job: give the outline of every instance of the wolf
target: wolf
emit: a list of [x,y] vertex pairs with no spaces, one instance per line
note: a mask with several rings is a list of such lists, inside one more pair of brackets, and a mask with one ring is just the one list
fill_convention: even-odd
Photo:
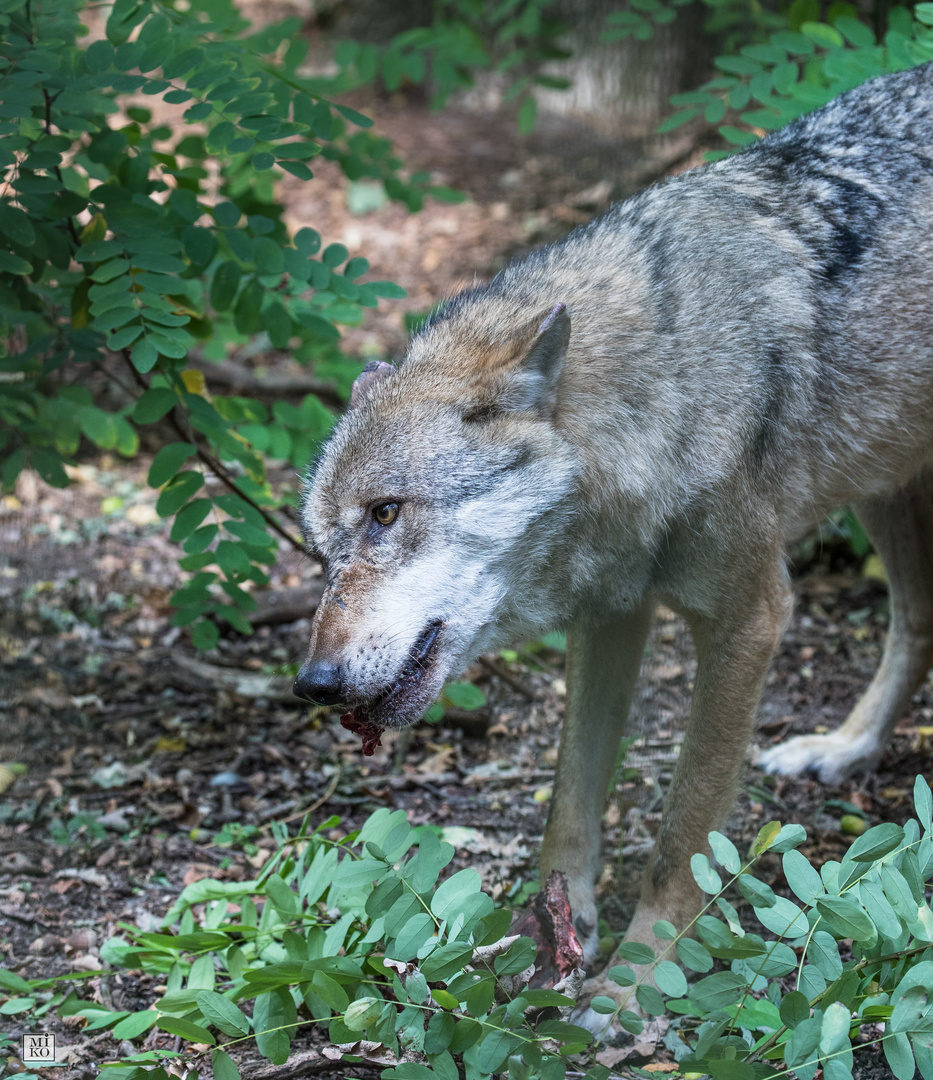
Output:
[[832,734],[790,740],[760,756],[766,770],[836,781],[873,765],[933,660],[933,64],[867,82],[728,159],[698,168],[638,194],[560,240],[512,263],[489,282],[452,297],[414,335],[401,364],[371,363],[354,386],[350,405],[311,470],[301,512],[304,534],[326,570],[326,588],[313,622],[308,658],[294,684],[298,696],[353,709],[347,722],[369,739],[419,719],[449,678],[480,654],[558,627],[567,628],[567,696],[552,803],[544,836],[540,872],[564,872],[577,931],[589,958],[595,952],[601,815],[655,606],[661,603],[683,614],[696,646],[698,663],[688,728],[628,938],[655,946],[652,926],[661,918],[684,928],[701,908],[689,863],[731,809],[766,674],[792,607],[786,545],[836,507],[852,505],[886,567],[891,599],[890,627],[879,671],[847,720]]

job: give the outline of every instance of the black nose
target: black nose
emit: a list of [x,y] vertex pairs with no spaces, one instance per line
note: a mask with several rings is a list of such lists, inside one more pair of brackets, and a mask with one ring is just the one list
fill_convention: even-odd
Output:
[[338,666],[325,662],[306,662],[299,671],[293,687],[294,695],[322,705],[333,705],[344,700],[343,691]]

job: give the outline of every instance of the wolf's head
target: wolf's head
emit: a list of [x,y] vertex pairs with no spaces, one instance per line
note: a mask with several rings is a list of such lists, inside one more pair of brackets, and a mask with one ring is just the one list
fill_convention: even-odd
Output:
[[555,426],[559,381],[570,336],[570,318],[562,304],[529,319],[510,313],[511,330],[497,303],[482,296],[459,298],[414,338],[405,361],[397,370],[382,362],[369,365],[355,384],[349,408],[312,470],[302,510],[303,529],[326,569],[327,585],[312,626],[309,655],[296,680],[296,694],[327,704],[343,702],[359,708],[379,727],[402,727],[419,719],[449,678],[482,652],[524,633],[553,628],[563,617],[560,587],[541,587],[542,567],[558,558],[575,468],[575,454]]

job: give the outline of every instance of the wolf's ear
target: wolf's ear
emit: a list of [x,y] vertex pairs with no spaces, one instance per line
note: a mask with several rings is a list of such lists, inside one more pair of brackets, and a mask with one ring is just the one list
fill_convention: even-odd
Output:
[[352,409],[359,405],[369,393],[373,387],[394,373],[395,369],[389,364],[383,361],[374,360],[367,364],[353,383],[348,407]]
[[499,409],[548,411],[555,405],[557,382],[563,367],[570,338],[571,322],[564,303],[558,303],[538,325],[532,324],[530,331],[521,343],[518,359],[509,372],[503,393],[498,403]]

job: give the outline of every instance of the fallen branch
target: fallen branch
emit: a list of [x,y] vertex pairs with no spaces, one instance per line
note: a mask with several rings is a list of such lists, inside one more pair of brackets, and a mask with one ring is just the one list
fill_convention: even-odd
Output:
[[245,364],[232,360],[216,363],[195,358],[195,365],[204,375],[207,383],[223,386],[230,389],[278,397],[314,394],[326,404],[342,409],[345,404],[332,383],[304,373],[289,374],[269,371],[260,376]]
[[263,625],[280,625],[312,617],[318,606],[323,592],[323,581],[317,579],[300,586],[255,591],[253,595],[257,605],[256,610],[249,614],[250,621],[254,626]]
[[248,698],[265,698],[298,702],[292,691],[293,680],[290,676],[265,675],[207,663],[174,651],[171,658],[171,664],[162,673],[166,681],[182,689],[224,691]]

